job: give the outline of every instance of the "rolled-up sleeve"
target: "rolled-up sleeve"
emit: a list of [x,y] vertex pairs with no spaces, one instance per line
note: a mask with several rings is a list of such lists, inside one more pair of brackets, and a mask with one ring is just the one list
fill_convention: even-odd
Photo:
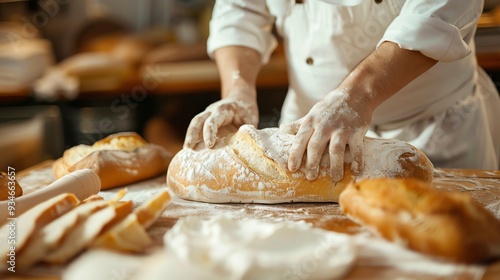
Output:
[[210,24],[210,33],[207,44],[207,50],[210,57],[213,57],[213,52],[220,48],[228,46],[242,46],[254,49],[261,54],[262,62],[267,63],[273,50],[274,50],[277,44],[275,39],[271,32],[272,26],[274,22],[274,17],[268,12],[265,0],[219,0],[215,3]]
[[385,41],[397,43],[401,48],[411,50],[419,51],[426,56],[439,61],[447,62],[457,60],[463,58],[471,53],[470,45],[473,39],[477,23],[482,11],[482,1],[460,0],[407,0],[403,6],[400,13],[389,26],[383,36],[378,45]]

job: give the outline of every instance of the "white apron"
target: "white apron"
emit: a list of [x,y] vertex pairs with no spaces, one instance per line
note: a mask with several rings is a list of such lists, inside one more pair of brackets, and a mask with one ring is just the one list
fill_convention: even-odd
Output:
[[[276,27],[283,39],[288,62],[290,87],[282,109],[281,122],[287,123],[306,115],[312,106],[337,87],[356,65],[374,50],[382,41],[392,41],[407,49],[417,50],[440,62],[377,108],[373,116],[372,127],[367,136],[400,139],[408,142],[423,150],[437,167],[492,169],[498,169],[500,154],[500,125],[494,122],[500,118],[500,103],[497,92],[489,79],[477,65],[474,52],[475,23],[482,9],[481,1],[451,0],[420,1],[414,0],[358,0],[354,1],[332,0],[305,0],[301,1],[281,0],[267,0],[267,6],[270,14],[276,18]],[[245,45],[258,50],[266,61],[275,44],[265,33],[253,32],[259,30],[267,32],[269,20],[262,9],[264,1],[236,1],[222,0],[217,3],[211,25],[211,34],[209,40],[209,52],[224,45]],[[232,43],[230,38],[239,37]],[[216,19],[218,8],[220,18]],[[249,22],[254,22],[254,30]]]

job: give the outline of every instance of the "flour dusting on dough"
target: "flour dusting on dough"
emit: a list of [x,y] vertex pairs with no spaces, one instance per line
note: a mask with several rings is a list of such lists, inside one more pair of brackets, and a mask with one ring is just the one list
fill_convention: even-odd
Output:
[[[408,159],[416,164],[419,160],[419,155],[413,148],[404,142],[398,140],[366,138],[364,142],[364,171],[358,178],[369,178],[392,177],[402,173],[403,169],[399,160],[400,156],[404,154],[414,155]],[[288,155],[294,139],[294,135],[284,133],[275,128],[270,128],[258,130],[251,126],[242,126],[239,130],[249,133],[266,155],[272,159],[285,169],[287,168]],[[319,165],[323,166],[329,166],[329,155],[326,150]],[[347,149],[345,157],[345,163],[352,163],[352,158],[350,153]],[[297,174],[305,174],[305,169],[302,167]]]
[[[289,152],[294,140],[294,135],[284,133],[277,128],[257,129],[250,125],[242,125],[236,134],[219,139],[214,147],[208,150],[203,147],[196,149],[185,149],[178,153],[172,161],[171,166],[175,166],[175,172],[170,171],[167,178],[175,192],[178,187],[178,194],[181,198],[216,203],[238,202],[269,203],[304,202],[319,202],[334,201],[340,189],[336,188],[335,183],[329,179],[329,153],[324,154],[320,163],[321,186],[313,189],[305,179],[305,172],[304,167],[293,173],[288,171],[287,164]],[[428,160],[422,158],[423,154],[403,141],[365,138],[364,145],[364,172],[357,178],[386,178],[406,176],[405,172],[409,166],[432,175],[432,166]],[[351,155],[347,152],[345,156],[346,163],[351,163]]]

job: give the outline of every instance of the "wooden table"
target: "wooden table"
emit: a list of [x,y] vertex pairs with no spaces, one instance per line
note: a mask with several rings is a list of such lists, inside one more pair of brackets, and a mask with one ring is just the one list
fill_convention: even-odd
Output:
[[[367,231],[347,218],[340,210],[338,204],[320,203],[306,203],[271,205],[247,204],[209,204],[186,201],[173,196],[172,200],[160,218],[149,231],[157,247],[161,249],[163,236],[176,222],[179,218],[192,215],[210,217],[224,213],[237,218],[255,218],[273,222],[288,221],[309,221],[313,226],[333,231],[351,234],[362,233],[367,233]],[[470,193],[472,197],[490,210],[500,219],[500,171],[460,170],[447,170],[439,169],[435,171],[434,187],[441,189]],[[443,276],[404,271],[394,267],[362,266],[355,266],[345,279],[451,279]],[[48,161],[29,169],[18,173],[18,181],[27,193],[37,190],[51,183],[54,179],[51,169],[52,161]],[[165,175],[156,178],[127,186],[128,192],[124,199],[132,199],[137,206],[143,202],[153,193],[160,189],[166,188]],[[38,266],[28,274],[23,275],[21,279],[58,279],[61,271],[64,267],[49,268],[42,266]],[[485,272],[482,278],[486,280],[500,279],[500,260],[484,266]],[[113,189],[100,192],[107,199],[120,189]],[[452,279],[478,279],[462,275],[458,275]]]

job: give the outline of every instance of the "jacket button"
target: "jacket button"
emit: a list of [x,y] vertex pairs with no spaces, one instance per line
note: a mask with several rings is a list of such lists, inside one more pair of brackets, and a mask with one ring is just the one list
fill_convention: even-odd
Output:
[[309,65],[312,65],[314,61],[313,60],[311,57],[309,57],[306,59],[306,63]]
[[373,1],[377,4],[380,4],[383,0],[375,0]]
[[295,3],[298,4],[303,4],[304,1],[302,0],[295,0]]

